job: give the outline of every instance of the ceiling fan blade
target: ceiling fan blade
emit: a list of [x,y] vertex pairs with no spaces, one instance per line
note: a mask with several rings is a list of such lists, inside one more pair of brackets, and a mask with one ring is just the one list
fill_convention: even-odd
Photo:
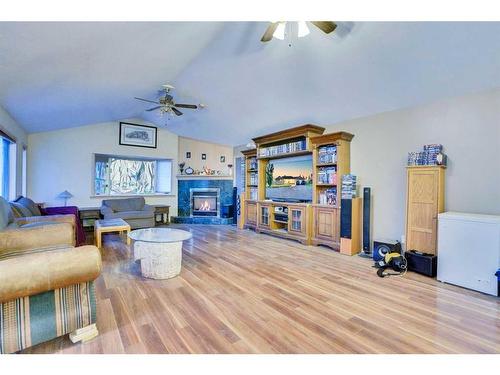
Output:
[[325,33],[328,34],[332,32],[336,29],[337,25],[334,22],[330,21],[309,21]]
[[179,110],[174,107],[171,107],[172,111],[178,116],[181,116],[183,113],[179,111]]
[[134,99],[143,101],[156,104],[161,104],[158,102],[149,100],[141,98],[135,97],[134,98]]
[[263,35],[261,39],[261,42],[267,42],[271,40],[272,40],[274,32],[278,26],[279,22],[272,22],[268,27]]
[[175,106],[181,108],[197,109],[198,108],[197,105],[187,104],[180,104],[176,103]]
[[153,111],[162,107],[161,105],[159,106],[158,106],[145,110],[148,111]]

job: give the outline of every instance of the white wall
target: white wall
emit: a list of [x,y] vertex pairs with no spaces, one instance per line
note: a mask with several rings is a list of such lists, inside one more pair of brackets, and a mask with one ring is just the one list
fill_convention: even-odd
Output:
[[0,106],[0,128],[7,134],[16,140],[17,145],[16,176],[16,195],[20,195],[22,191],[22,151],[23,145],[27,145],[28,141],[27,134],[23,128]]
[[358,176],[360,186],[368,186],[372,188],[373,208],[373,238],[383,238],[400,239],[404,233],[405,217],[406,182],[405,169],[408,151],[421,151],[422,145],[432,143],[442,143],[448,158],[448,167],[446,171],[445,202],[445,210],[492,214],[500,214],[500,89],[446,100],[414,108],[394,111],[341,123],[327,127],[327,132],[344,130],[354,134],[351,146],[351,172]]
[[[131,156],[139,156],[165,158],[173,159],[174,175],[177,164],[178,136],[165,129],[158,128],[158,148],[154,149],[119,145],[119,122],[116,121],[48,132],[28,134],[28,196],[38,202],[44,202],[48,205],[61,205],[63,202],[55,197],[61,192],[67,190],[75,196],[67,203],[83,207],[100,206],[102,198],[92,197],[93,191],[93,154],[98,153]],[[171,206],[171,215],[177,215],[177,180],[172,177],[172,195],[163,197],[146,197],[146,203],[167,204]],[[125,121],[141,124],[148,124],[141,120],[134,119]]]
[[[179,162],[185,162],[185,168],[190,167],[195,170],[203,170],[204,167],[218,171],[220,171],[224,175],[229,175],[228,164],[233,164],[233,147],[214,143],[207,142],[185,137],[179,137],[179,154],[178,158]],[[186,152],[191,152],[191,158],[186,158]],[[220,156],[225,156],[225,162],[220,162]],[[202,154],[206,154],[206,160],[202,160]]]

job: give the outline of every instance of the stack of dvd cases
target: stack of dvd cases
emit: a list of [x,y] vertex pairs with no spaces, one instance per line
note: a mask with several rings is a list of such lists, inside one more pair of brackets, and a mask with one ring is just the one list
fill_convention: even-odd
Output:
[[279,145],[259,148],[259,157],[270,157],[282,154],[291,153],[302,151],[306,149],[306,140],[302,139],[297,141]]
[[439,165],[446,165],[447,161],[446,155],[442,151],[444,147],[440,144],[431,144],[423,146],[423,151],[417,152],[408,152],[407,166],[416,166]]
[[336,163],[337,155],[336,145],[328,145],[327,146],[323,146],[318,148],[318,161],[317,159],[318,164],[327,164]]
[[337,184],[337,180],[336,167],[322,167],[318,169],[317,176],[317,183],[320,184],[332,184],[336,185]]
[[356,197],[356,176],[351,174],[347,174],[342,176],[342,189],[341,191],[342,195],[342,199],[352,199]]
[[320,192],[319,195],[318,203],[324,205],[338,206],[337,205],[337,187],[333,187],[331,188],[330,188]]

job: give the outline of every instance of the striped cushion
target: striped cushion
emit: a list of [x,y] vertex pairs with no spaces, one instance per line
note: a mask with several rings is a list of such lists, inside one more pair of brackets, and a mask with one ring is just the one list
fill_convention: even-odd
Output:
[[15,218],[28,217],[29,217],[33,216],[32,212],[27,208],[21,204],[16,202],[10,202],[11,207]]
[[42,293],[28,297],[24,297],[0,304],[0,353],[12,353],[71,332],[96,322],[96,303],[94,285],[92,281],[86,283],[76,284],[63,288]]

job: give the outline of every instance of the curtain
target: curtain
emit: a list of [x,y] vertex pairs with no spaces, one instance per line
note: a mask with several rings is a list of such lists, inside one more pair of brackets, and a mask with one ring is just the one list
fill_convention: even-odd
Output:
[[9,198],[9,188],[10,164],[9,155],[10,141],[2,137],[2,195],[7,201]]

